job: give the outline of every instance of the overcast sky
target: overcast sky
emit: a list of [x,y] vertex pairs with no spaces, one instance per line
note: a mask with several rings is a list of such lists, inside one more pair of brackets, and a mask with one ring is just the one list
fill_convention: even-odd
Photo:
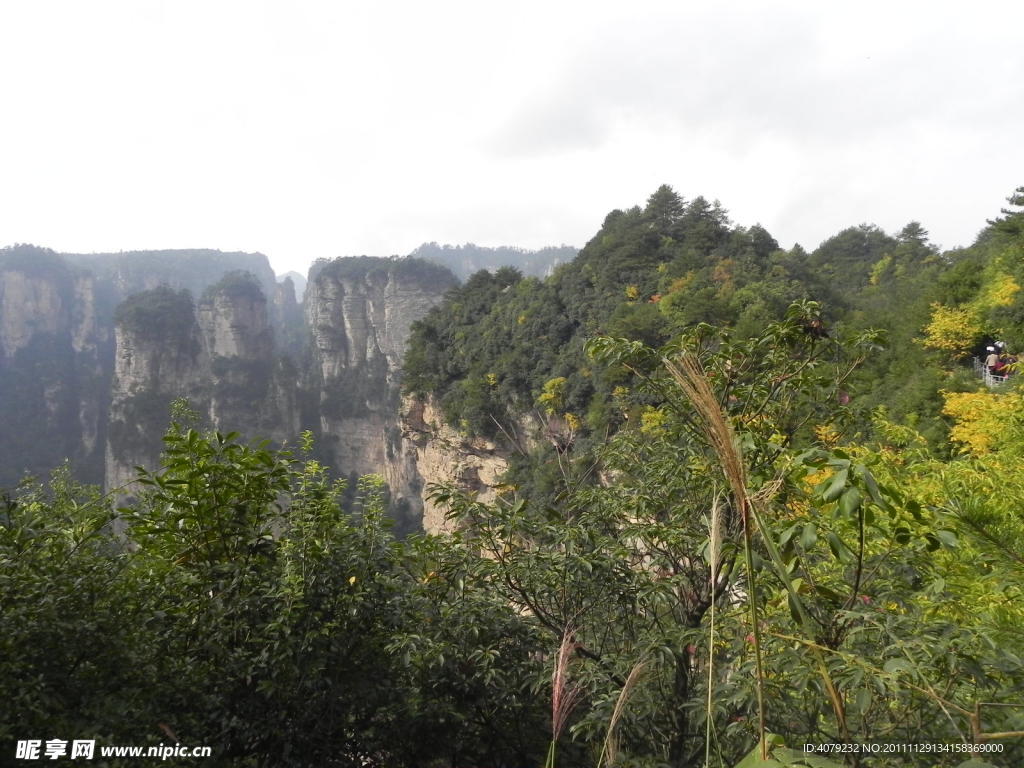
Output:
[[663,182],[687,197],[718,198],[740,225],[762,224],[787,248],[797,241],[809,249],[846,226],[870,221],[891,232],[917,218],[945,248],[968,244],[1024,177],[1024,10],[1022,2],[556,2],[406,2],[154,0],[2,0],[0,15],[0,245],[25,241],[67,252],[199,247],[266,252],[277,272],[305,267],[318,256],[405,254],[424,241],[524,246],[585,245],[610,210],[640,204]]

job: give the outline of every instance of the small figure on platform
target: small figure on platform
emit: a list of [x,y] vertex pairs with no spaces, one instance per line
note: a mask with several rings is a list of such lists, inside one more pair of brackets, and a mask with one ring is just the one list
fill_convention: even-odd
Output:
[[987,346],[985,350],[989,353],[985,360],[985,368],[990,374],[997,375],[997,369],[1000,363],[1000,357],[995,346]]
[[993,375],[1005,378],[1012,374],[1015,369],[1011,367],[1017,362],[1016,356],[1011,355],[1003,341],[996,341],[993,347],[986,347],[990,353],[986,359],[986,368]]

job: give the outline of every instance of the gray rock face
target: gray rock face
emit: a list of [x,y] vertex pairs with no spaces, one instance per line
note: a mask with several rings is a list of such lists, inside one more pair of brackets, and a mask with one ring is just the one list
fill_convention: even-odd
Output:
[[76,267],[86,270],[111,288],[115,303],[141,291],[152,290],[164,285],[177,289],[188,289],[194,297],[201,296],[205,289],[219,281],[225,273],[235,270],[245,270],[255,277],[265,295],[271,296],[276,279],[266,256],[258,253],[228,252],[207,249],[173,250],[86,254],[63,254],[63,258]]
[[90,275],[71,272],[59,275],[33,274],[18,270],[0,268],[0,353],[6,358],[13,358],[19,350],[27,348],[36,335],[67,336],[75,353],[83,353],[94,349],[106,337],[97,321],[95,279]]
[[401,366],[412,324],[438,303],[455,280],[448,272],[425,265],[411,269],[409,263],[383,259],[340,259],[315,269],[308,286],[304,303],[307,323],[312,339],[309,385],[316,408],[320,441],[329,463],[342,475],[384,474],[395,502],[406,506],[407,515],[417,520],[421,514],[420,485],[414,471],[403,459],[399,418]]
[[172,399],[183,397],[218,429],[269,438],[279,443],[294,440],[304,427],[316,431],[321,454],[336,474],[351,477],[370,473],[383,475],[408,528],[420,525],[423,505],[419,457],[403,439],[399,417],[401,365],[412,324],[442,299],[454,280],[444,269],[383,259],[344,259],[319,265],[308,286],[303,307],[306,344],[293,344],[306,351],[301,369],[278,354],[277,339],[297,327],[272,321],[299,310],[290,279],[278,284],[270,305],[256,282],[231,272],[193,307],[187,295],[165,287],[134,296],[118,309],[105,476],[107,490],[129,489],[137,466],[156,466]]
[[477,438],[469,438],[446,423],[440,410],[433,398],[408,397],[403,400],[401,412],[402,450],[397,460],[390,462],[395,479],[389,478],[389,487],[405,487],[418,494],[422,509],[422,526],[424,531],[431,534],[449,533],[454,529],[444,509],[432,503],[425,494],[431,484],[450,484],[475,494],[478,500],[485,503],[493,502],[501,489],[503,476],[508,469],[508,459],[493,442]]
[[[142,263],[160,267],[151,274],[124,255],[66,258],[43,249],[0,250],[0,399],[5,406],[0,437],[0,484],[14,485],[26,471],[43,474],[69,456],[85,481],[103,481],[107,490],[131,494],[137,466],[157,467],[173,399],[185,398],[204,421],[223,431],[238,431],[250,438],[268,438],[279,444],[294,441],[304,428],[314,429],[323,458],[337,475],[383,474],[404,528],[444,529],[443,515],[428,505],[424,519],[423,489],[428,482],[453,480],[483,492],[498,483],[506,463],[490,446],[462,441],[455,430],[441,424],[438,410],[430,403],[401,417],[401,368],[412,325],[440,301],[456,280],[446,269],[415,260],[343,259],[316,264],[301,305],[290,277],[272,285],[268,295],[264,278],[202,262],[204,278],[183,276],[174,287],[156,283],[160,275],[175,274],[175,253],[149,254]],[[221,276],[195,300],[193,290],[215,273]],[[229,268],[247,255],[221,254]],[[194,262],[208,252],[189,252],[185,267]],[[124,293],[152,283],[156,286],[121,299]]]
[[161,438],[169,420],[171,401],[178,397],[188,397],[195,407],[208,399],[206,386],[210,365],[189,294],[161,288],[137,294],[125,312],[119,315],[115,331],[115,353],[105,465],[105,490],[129,493],[135,475],[134,466],[153,467],[157,465],[162,446]]
[[56,334],[59,330],[70,330],[69,312],[56,281],[23,273],[19,271],[2,271],[0,275],[0,343],[5,357],[10,358],[28,345],[35,334]]
[[279,285],[287,281],[292,282],[295,299],[302,301],[305,291],[307,283],[307,278],[303,275],[294,271],[290,271],[276,277]]
[[79,467],[95,471],[102,463],[102,401],[106,387],[104,359],[109,353],[109,334],[97,317],[96,284],[91,275],[72,269],[54,253],[28,246],[0,251],[0,404],[4,410],[0,427],[0,485],[14,485],[26,474],[44,475],[68,457]]
[[198,307],[198,322],[206,352],[212,358],[219,357],[258,360],[268,359],[273,350],[273,335],[267,314],[267,302],[261,293],[249,295],[231,295],[224,291],[215,291],[210,295],[203,298]]
[[276,284],[273,299],[273,308],[274,326],[277,331],[277,342],[279,351],[295,360],[303,359],[308,339],[306,332],[302,306],[296,298],[303,295],[306,279],[302,279],[303,292],[299,292],[291,277],[285,277]]
[[[112,396],[124,399],[126,389],[111,384],[117,364],[115,354],[114,306],[133,293],[165,284],[190,290],[196,296],[232,269],[251,270],[260,286],[274,286],[273,274],[264,255],[210,251],[174,251],[84,255],[62,254],[34,246],[22,245],[0,249],[0,419],[0,486],[13,486],[27,474],[43,477],[68,458],[78,479],[95,484],[106,478],[108,418]],[[166,375],[178,376],[173,358],[148,357],[146,346],[124,336],[120,341],[122,357],[131,356],[133,366],[156,365]],[[215,334],[227,344],[224,353],[242,338],[220,329]],[[145,371],[126,368],[127,360],[121,359],[121,374],[129,383]],[[251,318],[240,317],[233,321],[237,329],[248,324]],[[166,426],[166,412],[158,433]]]
[[295,438],[299,431],[297,399],[297,378],[294,366],[278,356],[274,330],[270,321],[271,308],[259,287],[253,284],[249,290],[240,291],[222,285],[212,288],[198,304],[198,323],[205,353],[210,361],[210,370],[205,374],[210,388],[208,415],[210,422],[223,431],[237,431],[255,437],[268,438],[280,444]]
[[442,299],[446,288],[440,290],[425,286],[391,268],[388,260],[380,260],[382,265],[355,276],[337,276],[324,269],[309,286],[305,303],[307,322],[313,334],[320,374],[325,381],[335,378],[345,371],[383,365],[389,376],[396,377],[400,370],[412,323],[421,318]]
[[106,490],[126,487],[135,476],[134,466],[154,467],[158,462],[171,401],[183,397],[219,431],[237,431],[282,442],[299,434],[295,371],[275,355],[274,334],[268,318],[267,303],[257,283],[229,284],[224,281],[210,288],[194,310],[189,294],[162,288],[136,295],[119,309],[106,460]]

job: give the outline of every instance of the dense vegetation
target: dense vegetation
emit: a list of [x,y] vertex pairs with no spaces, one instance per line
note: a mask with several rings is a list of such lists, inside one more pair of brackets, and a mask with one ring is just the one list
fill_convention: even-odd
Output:
[[[850,228],[824,242],[811,254],[798,245],[785,252],[763,228],[733,226],[722,208],[699,197],[687,203],[668,187],[661,187],[642,208],[612,212],[575,261],[560,268],[547,280],[524,278],[511,268],[476,274],[414,328],[405,367],[405,389],[438,398],[449,421],[470,432],[501,439],[532,409],[538,419],[554,413],[579,426],[573,437],[578,441],[616,429],[619,422],[608,404],[615,389],[628,384],[619,373],[605,371],[582,353],[585,340],[599,334],[627,338],[657,346],[700,321],[729,328],[733,337],[750,337],[781,317],[792,300],[817,299],[823,306],[821,325],[813,332],[833,335],[870,328],[884,331],[884,342],[851,382],[850,393],[865,411],[883,406],[896,421],[918,429],[941,451],[948,433],[940,390],[956,391],[975,386],[949,372],[998,337],[1024,338],[1024,299],[1018,288],[1021,279],[1020,238],[1012,233],[1021,212],[1010,210],[986,228],[972,248],[939,254],[919,222],[911,222],[893,237],[868,224]],[[1024,200],[1019,192],[1011,199],[1018,207]]]
[[335,279],[352,279],[369,282],[393,278],[417,283],[425,289],[445,290],[456,282],[450,270],[440,265],[417,258],[398,258],[384,259],[375,257],[362,256],[331,259],[319,259],[311,266],[309,278],[312,283],[321,273]]
[[[96,733],[105,743],[155,743],[170,733],[180,743],[213,744],[224,765],[540,765],[685,765],[734,765],[758,746],[759,734],[778,734],[790,745],[831,742],[988,744],[987,734],[1024,731],[1024,713],[1014,705],[1024,682],[1019,573],[1024,533],[1015,509],[1024,489],[1024,429],[1007,429],[998,443],[954,462],[932,458],[912,430],[879,421],[883,441],[836,445],[851,412],[836,397],[874,338],[808,340],[818,307],[804,302],[758,337],[734,341],[705,325],[657,351],[639,342],[603,338],[588,345],[594,359],[635,370],[655,405],[609,440],[598,454],[606,483],[566,482],[562,495],[539,515],[519,498],[486,507],[450,488],[435,491],[462,524],[455,537],[392,540],[383,521],[380,481],[363,480],[353,509],[338,506],[343,489],[317,464],[174,424],[168,434],[163,468],[141,478],[149,491],[122,513],[132,548],[109,536],[106,502],[58,473],[48,487],[28,486],[6,501],[1,525],[0,695],[14,704],[0,726],[5,741],[38,732]],[[952,750],[944,754],[905,754],[882,765],[959,765],[970,755]],[[1002,739],[973,766],[1019,764],[1020,741]],[[765,748],[791,763],[799,756],[765,735]],[[806,450],[790,443],[809,428],[815,437]]]
[[[579,766],[1016,766],[1024,762],[1024,610],[1022,606],[1024,426],[1016,377],[990,391],[962,365],[989,340],[1023,338],[1024,189],[964,252],[939,253],[916,222],[892,237],[869,225],[847,229],[812,252],[781,249],[762,227],[734,227],[719,206],[661,189],[640,209],[613,213],[574,263],[541,282],[509,269],[475,275],[417,327],[406,365],[410,391],[437,396],[453,423],[519,450],[510,482],[493,505],[448,486],[432,489],[458,525],[453,536],[393,539],[384,520],[380,479],[362,479],[351,502],[315,460],[246,444],[235,435],[197,432],[180,406],[166,438],[163,467],[140,477],[146,491],[121,515],[126,538],[112,537],[106,501],[58,471],[48,485],[26,484],[0,506],[0,697],[12,705],[0,717],[0,741],[89,733],[106,743],[211,744],[224,765]],[[804,754],[802,744],[907,745],[897,753]]]
[[134,294],[118,305],[115,314],[115,322],[125,333],[158,344],[166,344],[185,349],[199,344],[195,336],[194,304],[191,293],[187,289],[176,290],[164,285],[153,289]]
[[266,302],[266,298],[259,281],[251,272],[243,270],[232,270],[227,272],[216,282],[206,288],[200,301],[207,302],[213,299],[218,293],[231,298],[244,299],[254,302]]
[[562,408],[596,432],[605,432],[611,418],[603,406],[615,383],[597,374],[582,352],[584,340],[601,333],[659,344],[681,329],[699,322],[736,323],[738,332],[749,334],[780,315],[791,300],[809,297],[815,284],[807,279],[807,259],[780,251],[776,242],[761,227],[731,227],[723,209],[700,198],[686,204],[667,186],[654,193],[645,208],[611,212],[602,228],[572,263],[558,268],[549,280],[525,279],[511,267],[475,275],[415,328],[405,369],[408,390],[438,395],[452,423],[494,437],[500,430],[490,416],[507,411],[529,411],[552,378],[564,378]]
[[[328,481],[321,465],[241,444],[234,435],[204,435],[175,424],[167,436],[164,467],[141,481],[150,489],[133,508],[120,510],[134,547],[127,548],[107,533],[111,517],[106,500],[72,483],[66,470],[59,471],[47,487],[28,485],[0,508],[0,692],[6,703],[0,721],[0,741],[67,734],[96,736],[102,743],[172,741],[214,744],[221,765],[366,765],[387,756],[388,764],[421,765],[443,756],[460,763],[496,764],[543,750],[542,707],[533,696],[508,697],[509,689],[528,691],[535,681],[529,661],[544,650],[536,632],[476,587],[460,588],[452,581],[467,555],[425,540],[400,546],[384,527],[381,483],[370,478],[360,484],[353,507],[339,508],[344,485]],[[472,636],[475,649],[462,646]]]

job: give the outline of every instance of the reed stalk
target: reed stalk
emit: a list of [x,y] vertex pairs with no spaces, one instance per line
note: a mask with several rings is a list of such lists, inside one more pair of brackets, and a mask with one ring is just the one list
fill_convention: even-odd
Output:
[[758,737],[762,759],[767,759],[766,714],[764,695],[764,678],[758,608],[758,599],[756,575],[753,566],[753,520],[751,516],[751,503],[746,480],[745,467],[732,425],[723,412],[703,370],[693,356],[684,353],[674,360],[664,359],[666,369],[693,405],[706,436],[728,482],[742,523],[743,543],[748,581],[748,605],[751,623],[756,675],[756,692],[758,716]]
[[571,713],[577,704],[581,694],[581,689],[569,681],[569,666],[577,646],[573,639],[574,631],[568,625],[564,630],[556,657],[552,675],[552,736],[544,768],[555,768],[556,745]]
[[613,766],[618,752],[617,728],[625,709],[626,704],[633,690],[640,678],[647,663],[641,659],[632,669],[627,677],[618,697],[610,720],[608,729],[599,759],[597,768],[601,768],[606,758],[608,766]]
[[[744,550],[750,590],[748,597],[750,608],[757,680],[756,685],[758,704],[759,738],[762,759],[767,759],[767,749],[764,698],[764,678],[761,648],[761,633],[758,620],[756,580],[752,565],[753,531],[759,531],[774,568],[785,586],[801,620],[804,631],[813,637],[813,622],[794,586],[776,545],[757,508],[768,503],[780,484],[770,484],[753,497],[748,493],[743,460],[734,431],[716,398],[705,373],[692,355],[684,353],[674,360],[664,359],[664,363],[671,376],[694,406],[704,431],[728,481],[743,524]],[[823,654],[812,646],[811,650],[834,712],[842,736],[848,743],[850,736],[841,695],[831,677]]]

